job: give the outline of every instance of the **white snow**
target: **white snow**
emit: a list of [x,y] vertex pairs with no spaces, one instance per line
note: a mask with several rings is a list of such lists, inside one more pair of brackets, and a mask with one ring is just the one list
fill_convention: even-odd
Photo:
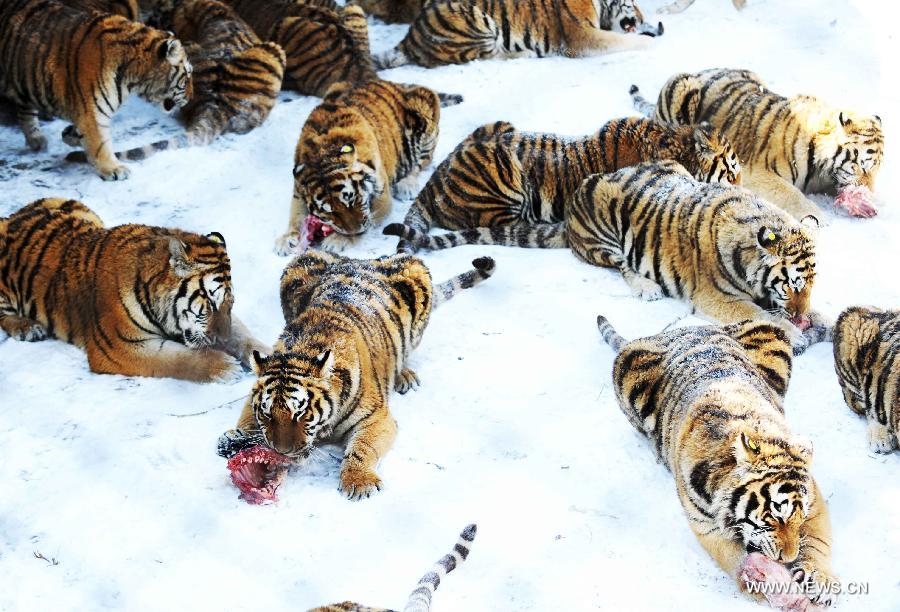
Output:
[[[240,501],[214,445],[220,433],[233,426],[252,377],[225,386],[91,374],[82,351],[57,341],[28,344],[0,338],[0,610],[188,609],[197,610],[297,610],[346,599],[399,608],[421,574],[449,548],[467,522],[480,526],[469,561],[444,581],[435,597],[435,610],[758,610],[698,545],[682,513],[671,476],[620,412],[609,386],[613,354],[596,332],[594,317],[603,312],[626,338],[653,334],[686,315],[688,307],[672,300],[647,303],[634,300],[619,274],[582,263],[566,251],[468,247],[424,255],[438,281],[465,270],[476,255],[491,254],[499,264],[495,277],[438,309],[411,364],[423,381],[418,391],[390,398],[400,435],[379,469],[387,488],[375,498],[352,504],[336,491],[338,461],[329,459],[288,474],[277,505],[256,508]],[[648,51],[584,59],[491,61],[429,70],[406,66],[383,76],[465,95],[465,104],[443,110],[438,161],[478,124],[503,119],[523,129],[574,135],[592,132],[608,119],[632,113],[627,88],[634,82],[652,97],[670,74],[716,66],[746,67],[758,71],[778,93],[814,93],[836,104],[882,115],[889,144],[877,191],[884,206],[874,220],[854,220],[838,215],[821,232],[814,306],[833,317],[851,303],[900,308],[897,271],[900,219],[897,149],[896,9],[888,2],[821,0],[754,0],[739,14],[728,0],[702,0],[679,16],[655,15],[662,0],[641,2],[648,20],[663,20],[667,31]],[[272,254],[273,240],[285,230],[292,187],[293,148],[305,117],[318,101],[287,92],[265,126],[246,136],[227,136],[208,148],[162,153],[133,167],[129,181],[104,184],[89,168],[64,165],[63,121],[45,123],[50,152],[32,155],[15,125],[0,125],[0,216],[45,195],[79,198],[110,224],[137,222],[224,233],[233,264],[237,313],[260,338],[272,342],[282,328],[277,279],[287,260]],[[876,456],[866,448],[865,423],[844,405],[834,372],[830,344],[820,344],[798,359],[785,407],[792,429],[815,442],[815,473],[832,513],[834,571],[846,581],[868,582],[868,596],[843,596],[840,609],[875,611],[900,609],[900,454]],[[119,150],[178,132],[175,120],[135,98],[114,119],[114,140]],[[350,254],[366,258],[392,252],[396,242],[375,232]],[[404,27],[372,24],[373,50],[384,50],[403,37]],[[396,202],[390,221],[400,221],[409,204]],[[33,557],[37,550],[58,566]]]

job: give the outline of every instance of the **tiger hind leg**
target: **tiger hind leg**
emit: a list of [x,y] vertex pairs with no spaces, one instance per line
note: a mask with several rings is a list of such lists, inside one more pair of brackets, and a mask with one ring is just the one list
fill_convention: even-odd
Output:
[[38,152],[47,150],[47,140],[42,131],[39,124],[38,110],[26,107],[17,106],[17,120],[26,140],[27,145],[33,151]]
[[622,266],[621,271],[624,279],[635,297],[648,301],[654,301],[663,298],[665,294],[662,287],[655,281],[635,272],[629,268]]

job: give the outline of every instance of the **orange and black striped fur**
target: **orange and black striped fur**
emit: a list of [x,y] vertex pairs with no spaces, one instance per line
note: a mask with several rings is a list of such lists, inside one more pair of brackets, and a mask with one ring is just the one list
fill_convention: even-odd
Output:
[[[780,209],[756,197],[743,188],[697,182],[676,162],[647,162],[606,175],[595,175],[585,181],[574,197],[566,217],[569,245],[577,257],[591,264],[619,269],[635,296],[651,301],[666,296],[690,301],[695,312],[726,324],[748,319],[767,319],[784,327],[796,352],[802,352],[811,342],[824,340],[826,321],[810,308],[810,297],[815,278],[815,253],[813,237],[808,228]],[[805,334],[788,319],[808,318],[811,325]]]
[[306,0],[227,0],[261,38],[280,44],[285,51],[287,64],[285,74],[284,87],[306,95],[324,96],[331,85],[338,82],[361,83],[378,78],[370,52],[367,20],[362,9],[357,6],[338,7],[332,2],[312,2]]
[[649,37],[630,34],[637,31],[652,36],[662,34],[662,23],[655,28],[644,22],[642,15],[634,0],[440,0],[429,4],[420,11],[403,40],[393,49],[376,57],[378,69],[391,68],[411,63],[429,67],[451,64],[460,64],[479,59],[560,55],[580,57],[618,51],[643,49],[649,46]]
[[781,327],[764,321],[745,321],[724,327],[708,326],[681,328],[626,343],[601,315],[597,322],[604,339],[617,352],[612,375],[617,402],[630,423],[648,438],[656,458],[664,463],[674,476],[678,494],[690,526],[700,542],[721,568],[743,586],[737,572],[746,554],[755,551],[786,565],[814,603],[831,604],[831,586],[835,582],[830,563],[830,524],[827,506],[811,472],[812,446],[808,441],[792,434],[784,416],[783,400],[792,371],[791,343]]
[[[476,525],[470,524],[463,530],[451,552],[442,557],[429,572],[422,577],[409,597],[402,612],[430,612],[432,596],[445,576],[459,566],[467,559],[477,531]],[[393,612],[389,609],[364,606],[350,601],[311,609],[309,612]]]
[[17,106],[19,122],[30,149],[37,151],[46,149],[46,139],[39,128],[38,113],[70,119],[84,139],[87,157],[103,179],[127,179],[128,169],[116,160],[111,144],[110,127],[112,116],[131,92],[137,92],[152,102],[160,103],[166,111],[185,104],[191,96],[191,65],[180,42],[171,35],[119,16],[95,12],[88,13],[48,0],[4,0],[0,5],[0,95],[8,98]]
[[371,227],[380,223],[391,209],[392,193],[400,199],[410,199],[418,187],[418,173],[431,163],[439,132],[440,106],[460,102],[462,97],[438,94],[424,87],[378,80],[369,82],[354,88],[339,84],[335,85],[322,103],[311,112],[303,128],[295,151],[294,190],[287,232],[276,241],[276,252],[283,255],[291,253],[300,242],[301,225],[308,214],[314,215],[336,230],[322,241],[322,248],[338,251],[344,248]]
[[833,333],[835,367],[846,403],[856,413],[866,416],[868,423],[868,439],[871,450],[880,453],[887,453],[897,448],[900,429],[900,310],[888,311],[870,307],[853,307],[846,310],[838,317]]
[[55,0],[68,6],[86,11],[96,11],[119,15],[134,21],[139,21],[140,16],[138,0]]
[[[565,227],[562,223],[566,207],[583,181],[592,174],[609,172],[643,161],[672,158],[685,166],[698,180],[726,183],[741,183],[740,163],[726,139],[708,125],[676,128],[645,118],[623,118],[608,122],[593,135],[572,139],[550,134],[518,132],[510,123],[500,122],[475,129],[437,168],[410,208],[403,225],[393,224],[385,228],[385,233],[403,237],[397,250],[413,251],[419,248],[437,249],[466,244],[503,244],[532,247],[557,248],[566,246]],[[427,236],[432,224],[459,231],[439,236]]]
[[678,125],[707,121],[721,130],[734,146],[744,166],[745,186],[800,219],[807,215],[818,215],[820,209],[803,194],[812,193],[834,194],[846,186],[861,185],[874,190],[874,182],[881,165],[884,142],[880,118],[837,109],[812,96],[801,95],[788,98],[769,91],[759,76],[747,70],[712,69],[693,74],[678,74],[669,79],[661,91],[655,107],[641,97],[637,88],[632,85],[631,92],[636,108],[649,116]]
[[31,203],[0,222],[0,328],[14,338],[30,342],[55,337],[85,349],[92,372],[138,376],[170,377],[198,381],[231,380],[241,372],[240,361],[249,367],[252,350],[266,350],[232,313],[233,300],[229,260],[221,234],[203,236],[179,230],[139,225],[125,225],[107,229],[97,215],[78,201],[48,198]]
[[409,354],[419,343],[433,309],[462,290],[491,277],[495,265],[491,258],[475,259],[472,270],[434,287],[428,270],[420,260],[408,255],[395,255],[372,260],[356,260],[314,250],[296,258],[284,271],[281,281],[281,299],[286,326],[270,355],[253,354],[258,377],[234,430],[227,431],[219,440],[219,453],[225,456],[255,440],[293,459],[306,459],[318,441],[343,441],[346,445],[340,478],[342,492],[351,499],[367,498],[383,486],[374,469],[393,444],[398,427],[388,408],[388,398],[392,390],[404,393],[419,384],[416,374],[405,365]]
[[422,10],[425,5],[431,4],[436,0],[352,0],[353,4],[360,6],[367,14],[378,18],[387,23],[412,23]]
[[[285,54],[277,44],[260,41],[246,23],[227,5],[217,0],[160,0],[150,18],[155,26],[173,31],[185,44],[189,58],[193,65],[194,96],[181,112],[186,126],[186,134],[115,154],[120,160],[141,160],[159,151],[208,144],[221,134],[230,133],[244,134],[263,124],[275,104],[280,91],[285,67]],[[81,136],[70,127],[64,133],[65,141],[74,146],[80,146]],[[68,161],[84,161],[84,153],[78,152],[67,156]]]

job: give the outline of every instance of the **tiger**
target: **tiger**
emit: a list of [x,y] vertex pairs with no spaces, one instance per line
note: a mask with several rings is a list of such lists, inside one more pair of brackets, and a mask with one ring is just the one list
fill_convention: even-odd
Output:
[[878,453],[888,453],[898,448],[898,433],[900,429],[900,310],[884,310],[872,307],[851,307],[840,314],[835,324],[833,335],[833,344],[835,367],[846,403],[856,413],[866,416],[868,423],[868,440],[871,451]]
[[[569,57],[584,57],[612,52],[647,49],[650,38],[664,33],[661,22],[656,28],[644,22],[643,16],[634,0],[442,0],[426,5],[413,21],[406,35],[397,46],[374,57],[377,69],[393,68],[411,63],[426,67],[465,63],[482,59],[563,55]],[[648,36],[628,35],[639,32]]]
[[[466,527],[461,533],[451,552],[445,555],[436,563],[432,569],[421,578],[409,597],[402,612],[430,612],[432,597],[439,586],[444,577],[467,560],[473,542],[477,532],[477,527],[474,523]],[[349,601],[341,603],[314,608],[308,612],[393,612],[389,609],[369,607]]]
[[439,132],[440,107],[462,102],[461,96],[438,94],[422,86],[398,84],[378,79],[355,87],[340,83],[332,87],[321,104],[312,111],[303,127],[296,147],[293,172],[294,188],[287,232],[276,240],[275,249],[280,256],[290,254],[302,243],[301,226],[308,215],[313,215],[335,231],[321,241],[321,248],[339,252],[355,241],[370,227],[379,224],[391,210],[392,194],[401,199],[410,199],[418,187],[418,173],[431,163]]
[[743,588],[738,570],[747,554],[757,552],[785,565],[813,603],[831,605],[837,579],[831,571],[831,528],[826,502],[811,472],[812,443],[791,433],[784,415],[783,402],[792,369],[791,344],[782,327],[766,321],[745,321],[725,326],[704,326],[680,328],[627,343],[602,315],[596,320],[602,336],[617,354],[611,377],[618,405],[631,424],[648,438],[657,460],[665,464],[674,477],[678,495],[693,533],[717,564]]
[[55,0],[68,6],[86,11],[96,11],[119,15],[131,20],[136,21],[140,21],[140,9],[137,0]]
[[[413,252],[420,248],[438,249],[465,244],[504,244],[528,247],[559,248],[567,246],[563,221],[566,206],[584,179],[593,174],[608,172],[645,160],[676,159],[699,180],[736,184],[741,182],[741,164],[727,140],[715,129],[708,125],[675,128],[649,119],[628,117],[609,121],[592,135],[571,139],[544,133],[522,133],[506,122],[483,125],[470,134],[438,167],[410,207],[403,224],[390,224],[384,230],[385,234],[401,236],[398,251]],[[459,231],[439,236],[428,236],[429,228],[434,224]]]
[[358,6],[339,7],[332,2],[312,2],[308,0],[226,0],[261,38],[279,44],[285,51],[287,63],[285,74],[284,87],[303,94],[322,97],[333,84],[340,82],[357,84],[378,79],[369,46],[368,24],[363,10]]
[[[849,186],[863,186],[872,191],[882,160],[884,142],[880,116],[862,116],[852,111],[836,109],[815,97],[802,95],[789,98],[770,92],[759,76],[747,70],[729,69],[710,69],[695,74],[681,73],[670,78],[661,90],[656,106],[648,103],[634,84],[630,90],[635,107],[646,115],[675,124],[691,124],[706,120],[720,129],[731,140],[744,166],[746,187],[800,219],[808,215],[821,216],[820,209],[804,194],[823,193],[832,195]],[[849,206],[848,212],[862,215]]]
[[83,134],[87,158],[104,180],[122,180],[128,177],[130,171],[115,158],[111,144],[110,123],[112,116],[131,92],[136,92],[168,111],[186,104],[192,94],[191,65],[180,42],[172,35],[119,16],[96,12],[90,13],[45,0],[6,0],[0,4],[0,96],[6,97],[17,106],[18,121],[29,147],[35,151],[45,150],[48,143],[38,124],[38,113],[63,117],[73,122],[78,133]]
[[266,350],[267,346],[255,339],[232,311],[234,301],[229,261],[223,236],[215,232],[204,236],[180,230],[135,224],[106,228],[96,214],[80,201],[57,198],[36,200],[0,221],[0,328],[14,339],[32,342],[54,337],[84,349],[91,372],[132,376],[169,377],[200,382],[232,381],[242,375],[241,364],[249,368],[252,351]]
[[645,162],[610,174],[593,176],[584,181],[567,209],[566,228],[570,249],[579,259],[594,265],[619,269],[634,296],[651,301],[667,296],[688,301],[697,313],[724,324],[749,319],[768,320],[783,327],[798,355],[813,343],[827,340],[828,319],[811,308],[810,301],[816,273],[815,220],[807,219],[802,223],[743,188],[698,182],[677,161]]
[[415,19],[425,6],[434,2],[436,0],[353,0],[354,4],[358,5],[364,10],[366,14],[376,17],[387,23],[402,23],[409,24]]
[[374,469],[393,444],[398,427],[387,406],[391,389],[403,394],[419,385],[417,374],[405,365],[409,354],[419,344],[432,310],[459,292],[492,276],[495,262],[486,256],[472,261],[475,268],[434,287],[428,270],[421,260],[405,254],[360,261],[318,250],[311,250],[293,260],[282,273],[280,298],[286,325],[271,354],[253,353],[253,367],[258,377],[235,426],[219,438],[218,453],[227,458],[249,445],[263,445],[293,460],[306,460],[317,442],[344,441],[346,445],[340,473],[340,491],[351,500],[367,498],[383,487]]
[[[193,67],[194,95],[181,112],[186,125],[186,134],[115,154],[119,160],[143,160],[157,152],[211,143],[217,137],[228,132],[245,134],[263,123],[276,103],[285,69],[285,54],[279,45],[269,42],[263,43],[229,6],[217,0],[160,0],[154,10],[150,21],[158,27],[172,30],[187,46],[187,52]],[[63,132],[63,141],[72,146],[83,146],[83,137],[73,125]],[[86,162],[85,152],[78,151],[69,154],[66,159],[75,162]]]

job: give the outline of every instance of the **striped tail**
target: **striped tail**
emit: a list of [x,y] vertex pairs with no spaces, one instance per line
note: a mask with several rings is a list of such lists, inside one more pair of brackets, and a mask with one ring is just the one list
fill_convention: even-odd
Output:
[[397,236],[412,243],[416,249],[441,250],[466,245],[491,245],[514,246],[525,248],[566,248],[568,245],[565,222],[553,224],[521,224],[493,227],[484,227],[453,231],[433,236],[400,223],[389,224],[383,230],[383,234]]
[[440,107],[445,107],[454,106],[462,103],[465,100],[461,94],[450,94],[439,92],[437,92],[440,104]]
[[[122,161],[138,161],[143,160],[161,151],[172,150],[189,147],[198,144],[204,144],[206,139],[198,139],[186,134],[164,140],[158,141],[144,146],[130,149],[115,153],[116,158]],[[67,154],[65,159],[69,162],[82,163],[87,163],[88,159],[84,151],[74,151]]]
[[436,308],[453,297],[461,291],[472,287],[489,278],[493,275],[496,265],[494,260],[489,257],[482,257],[475,259],[472,263],[474,269],[463,273],[440,284],[436,288],[432,308]]
[[464,529],[460,535],[459,539],[451,552],[440,559],[431,570],[421,578],[409,598],[402,612],[429,612],[431,608],[431,602],[433,594],[440,584],[442,578],[466,560],[469,554],[471,545],[477,532],[477,527],[474,523]]
[[620,352],[621,348],[627,341],[621,336],[620,336],[606,318],[601,315],[598,315],[597,320],[597,326],[603,338],[606,342],[616,353]]
[[652,117],[655,115],[656,105],[649,102],[640,94],[639,88],[635,85],[631,85],[629,90],[632,100],[634,109],[640,113],[648,117]]

